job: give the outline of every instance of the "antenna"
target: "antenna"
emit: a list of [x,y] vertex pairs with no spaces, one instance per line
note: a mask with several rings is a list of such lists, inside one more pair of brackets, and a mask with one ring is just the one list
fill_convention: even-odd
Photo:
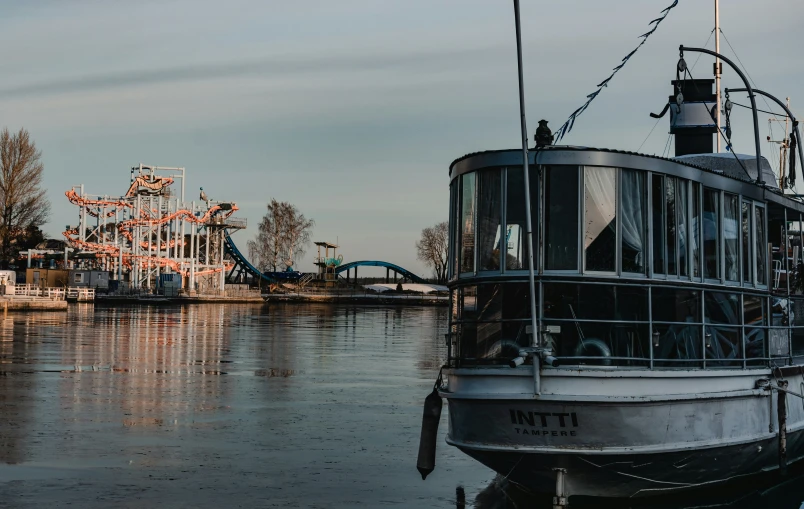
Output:
[[719,58],[720,50],[720,34],[719,11],[719,0],[715,0],[715,51],[718,55],[715,60],[714,69],[716,96],[716,115],[717,133],[716,137],[717,143],[717,152],[721,152],[721,83],[722,65]]

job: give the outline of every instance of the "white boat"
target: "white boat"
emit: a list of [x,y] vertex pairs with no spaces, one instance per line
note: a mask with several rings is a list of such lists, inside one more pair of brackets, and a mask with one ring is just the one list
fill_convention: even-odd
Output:
[[[624,498],[657,496],[728,484],[762,476],[783,481],[786,467],[804,457],[804,295],[802,265],[804,202],[787,188],[795,174],[778,179],[760,154],[748,156],[712,153],[717,126],[709,114],[716,101],[712,80],[674,80],[670,108],[676,155],[669,158],[598,148],[544,145],[532,153],[522,149],[479,152],[460,157],[450,165],[450,271],[451,319],[447,336],[449,356],[436,384],[438,395],[448,401],[448,443],[529,490],[555,495],[560,508],[573,496]],[[529,275],[528,215],[532,219],[533,277]],[[434,406],[426,407],[424,436],[432,436],[427,423]]]

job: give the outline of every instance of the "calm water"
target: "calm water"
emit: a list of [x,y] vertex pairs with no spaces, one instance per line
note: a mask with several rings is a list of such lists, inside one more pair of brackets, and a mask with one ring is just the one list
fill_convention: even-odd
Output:
[[[0,507],[303,507],[506,508],[533,507],[535,502],[515,492],[500,490],[492,472],[440,441],[436,471],[423,482],[415,468],[422,403],[443,360],[446,308],[381,308],[316,305],[211,305],[188,307],[93,308],[81,305],[62,313],[0,316]],[[802,479],[791,486],[738,507],[800,507]]]

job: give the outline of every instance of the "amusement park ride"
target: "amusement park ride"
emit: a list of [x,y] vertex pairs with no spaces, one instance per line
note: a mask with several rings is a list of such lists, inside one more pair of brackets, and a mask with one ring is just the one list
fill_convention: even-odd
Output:
[[[238,208],[234,202],[213,201],[201,190],[201,200],[187,201],[185,195],[185,169],[153,166],[140,164],[132,168],[128,191],[121,197],[87,195],[83,185],[74,187],[65,193],[70,202],[79,207],[79,225],[68,226],[64,234],[69,244],[78,251],[78,257],[102,270],[108,271],[120,281],[127,281],[130,289],[150,289],[156,287],[159,281],[171,280],[176,276],[162,276],[169,274],[178,274],[183,288],[202,293],[223,291],[227,272],[234,264],[226,259],[228,232],[245,228],[246,220],[231,217]],[[180,179],[180,194],[175,194],[173,186]]]

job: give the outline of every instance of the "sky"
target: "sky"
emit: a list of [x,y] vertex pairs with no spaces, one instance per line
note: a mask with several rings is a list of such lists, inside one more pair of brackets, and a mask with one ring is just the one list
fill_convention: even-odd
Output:
[[[0,47],[4,47],[0,77],[0,127],[27,128],[41,151],[52,215],[44,230],[49,237],[60,238],[66,224],[77,224],[78,210],[67,202],[63,191],[82,183],[90,194],[122,195],[127,190],[131,166],[142,164],[186,167],[189,198],[202,186],[212,199],[234,201],[250,227],[233,238],[244,249],[271,198],[291,202],[316,223],[312,239],[339,242],[345,261],[384,259],[426,276],[430,272],[416,257],[415,243],[422,229],[447,219],[449,162],[469,152],[518,147],[520,142],[513,6],[509,0],[359,0],[290,2],[275,0],[141,0],[137,2],[74,0],[0,1]],[[522,0],[522,28],[527,122],[531,139],[540,118],[556,130],[639,41],[638,37],[672,0],[561,0]],[[714,47],[714,1],[681,0],[668,17],[576,122],[565,143],[663,154],[668,140],[668,119],[652,120],[648,113],[661,111],[671,93],[679,45]],[[792,111],[804,111],[804,33],[804,2],[792,0],[721,0],[721,27],[733,50],[721,38],[721,51],[728,57],[737,56],[759,88],[791,100]],[[732,122],[736,152],[754,153],[750,114],[736,107]],[[686,55],[695,78],[711,78],[712,58]],[[723,86],[742,87],[736,75],[724,66]],[[311,272],[314,246],[296,267]],[[769,134],[767,114],[760,116],[761,139]],[[747,104],[744,94],[731,100]]]

